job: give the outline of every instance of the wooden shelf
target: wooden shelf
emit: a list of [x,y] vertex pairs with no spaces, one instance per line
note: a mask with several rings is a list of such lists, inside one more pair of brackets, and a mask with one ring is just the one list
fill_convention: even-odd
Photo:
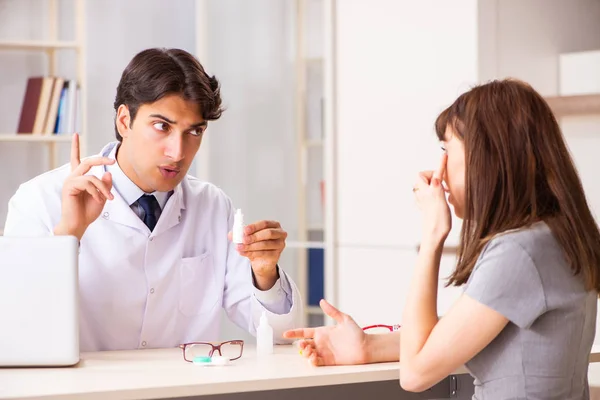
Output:
[[306,312],[311,315],[323,315],[324,313],[322,309],[318,306],[307,306],[306,308]]
[[286,242],[286,248],[308,249],[318,248],[325,249],[325,243],[320,241],[308,241],[304,242],[294,241],[290,241]]
[[557,117],[573,116],[578,115],[585,115],[600,114],[600,94],[593,94],[589,95],[563,96],[545,97],[546,100]]
[[310,64],[321,63],[325,62],[323,57],[307,57],[309,58],[305,58],[305,61]]
[[309,224],[306,228],[306,230],[311,231],[320,231],[324,230],[324,226],[321,224]]
[[0,134],[0,142],[44,142],[48,143],[65,142],[69,142],[72,140],[72,136],[67,134],[55,134],[57,135],[49,134],[45,135],[39,134],[8,134]]
[[324,143],[322,139],[310,139],[306,141],[305,144],[308,147],[319,147],[323,146]]
[[14,41],[0,41],[0,49],[9,50],[38,50],[61,49],[78,49],[79,47],[78,43],[74,41],[36,41],[16,40]]
[[[445,245],[442,250],[442,254],[449,254],[456,255],[458,252],[458,247],[454,245]],[[420,249],[420,245],[417,245],[416,251],[418,253]]]

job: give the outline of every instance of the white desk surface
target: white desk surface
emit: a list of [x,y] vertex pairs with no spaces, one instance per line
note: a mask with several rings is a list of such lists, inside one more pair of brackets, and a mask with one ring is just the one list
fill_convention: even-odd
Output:
[[256,359],[254,347],[246,344],[241,358],[226,366],[199,366],[183,361],[181,349],[157,349],[88,353],[82,353],[80,362],[76,367],[53,368],[0,369],[0,399],[27,399],[31,398],[52,399],[126,399],[178,397],[307,387],[398,379],[399,374],[398,363],[387,363],[357,366],[313,367],[298,353],[298,349],[292,346],[275,346],[275,354],[263,359]]
[[[316,367],[309,365],[293,346],[275,346],[275,354],[264,359],[257,359],[253,347],[246,344],[242,358],[227,366],[198,366],[184,361],[180,349],[156,349],[108,352],[82,353],[80,363],[74,367],[52,368],[40,368],[0,369],[0,398],[5,399],[114,399],[165,398],[310,387],[318,386],[392,380],[398,379],[399,367],[397,362],[354,366]],[[589,362],[600,362],[600,346],[594,346]],[[466,369],[462,368],[455,373],[467,373]]]

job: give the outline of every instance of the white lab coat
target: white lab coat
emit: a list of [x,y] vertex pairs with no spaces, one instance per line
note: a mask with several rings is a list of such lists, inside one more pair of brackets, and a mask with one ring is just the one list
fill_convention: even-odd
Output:
[[[254,335],[264,306],[255,297],[249,260],[239,255],[226,236],[233,226],[234,209],[229,198],[216,186],[188,176],[175,188],[152,233],[113,187],[114,200],[107,202],[99,218],[89,226],[81,240],[79,262],[80,306],[80,351],[120,350],[124,349],[174,347],[186,342],[220,340],[220,316],[222,307],[231,320]],[[10,201],[5,230],[5,236],[31,236],[50,235],[61,217],[61,188],[71,168],[66,165],[41,175],[21,185]],[[288,281],[289,285],[280,285],[277,291],[290,286],[292,293],[285,293],[292,304],[290,313],[279,315],[267,311],[269,322],[273,328],[275,343],[284,343],[282,332],[299,326],[302,322],[302,303],[297,287],[280,268],[280,281]],[[100,178],[105,168],[99,165],[88,172]],[[108,155],[116,143],[111,143],[102,150],[101,155]]]

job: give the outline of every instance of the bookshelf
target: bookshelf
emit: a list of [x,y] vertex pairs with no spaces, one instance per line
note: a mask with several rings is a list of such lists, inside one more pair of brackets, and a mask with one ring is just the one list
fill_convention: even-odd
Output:
[[[78,98],[79,107],[78,114],[80,129],[80,149],[82,158],[87,155],[87,123],[85,64],[85,36],[84,23],[85,19],[84,0],[72,0],[74,11],[74,26],[75,36],[74,40],[61,40],[58,36],[58,28],[62,21],[58,16],[58,0],[47,0],[45,5],[47,6],[48,28],[44,39],[38,40],[0,40],[0,51],[13,51],[42,52],[47,55],[47,71],[46,76],[60,76],[58,69],[59,51],[75,51],[76,74],[75,79],[79,88]],[[0,133],[0,147],[4,142],[32,143],[46,146],[49,153],[49,162],[48,169],[56,168],[59,164],[58,153],[58,144],[71,142],[71,134],[60,134],[44,133],[40,134],[24,133],[18,133],[14,132],[8,132]]]

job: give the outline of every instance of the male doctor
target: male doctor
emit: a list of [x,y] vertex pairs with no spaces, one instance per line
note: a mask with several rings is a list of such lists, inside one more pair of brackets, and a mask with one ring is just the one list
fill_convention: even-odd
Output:
[[98,156],[80,160],[78,136],[73,137],[70,164],[43,174],[21,185],[10,201],[5,229],[5,236],[73,235],[80,240],[79,271],[80,295],[80,350],[87,351],[174,347],[191,341],[218,341],[221,307],[237,325],[255,334],[263,309],[267,311],[276,342],[282,342],[282,333],[301,324],[302,306],[297,287],[277,264],[287,235],[278,222],[261,221],[245,226],[244,244],[235,245],[230,240],[235,210],[230,199],[218,188],[186,174],[199,148],[209,121],[218,119],[222,114],[219,84],[215,77],[209,76],[197,60],[186,51],[175,49],[147,49],[136,55],[123,72],[114,101],[116,141],[107,145]]

